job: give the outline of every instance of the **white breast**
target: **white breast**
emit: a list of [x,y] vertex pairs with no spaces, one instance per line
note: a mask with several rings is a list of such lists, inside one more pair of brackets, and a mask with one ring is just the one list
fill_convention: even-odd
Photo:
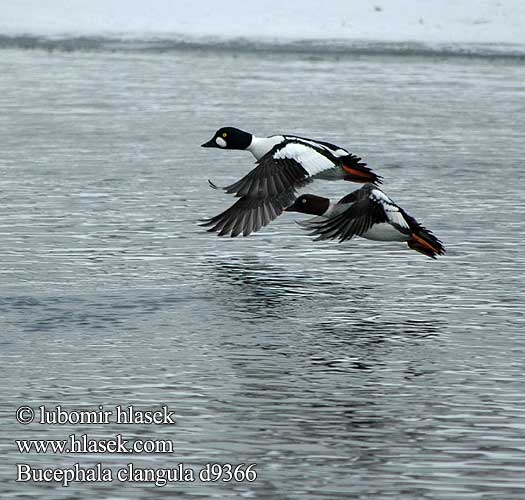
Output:
[[284,136],[274,136],[266,138],[260,138],[253,136],[250,146],[246,149],[251,152],[256,159],[258,160],[274,147],[276,145],[280,143],[284,140]]
[[380,224],[375,224],[366,232],[361,235],[361,237],[371,240],[380,241],[406,241],[410,239],[409,236],[404,234],[400,232],[388,223],[378,223]]

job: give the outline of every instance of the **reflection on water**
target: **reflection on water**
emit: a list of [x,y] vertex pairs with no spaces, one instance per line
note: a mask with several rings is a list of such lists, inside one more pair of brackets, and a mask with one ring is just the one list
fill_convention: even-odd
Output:
[[242,256],[235,259],[224,260],[220,258],[214,259],[210,266],[218,288],[217,299],[221,301],[226,308],[231,307],[233,316],[240,309],[248,313],[247,317],[257,321],[261,318],[269,317],[278,318],[286,315],[286,310],[305,307],[306,303],[316,300],[316,292],[326,293],[331,283],[305,271],[289,270],[284,267],[273,264],[256,256]]
[[[22,437],[63,438],[79,428],[16,425],[11,415],[20,403],[79,406],[129,404],[173,406],[178,418],[176,426],[89,428],[95,434],[175,439],[176,456],[139,456],[135,463],[157,467],[183,463],[197,467],[207,462],[258,463],[257,482],[174,485],[155,489],[150,485],[96,484],[98,498],[191,498],[395,498],[412,499],[523,498],[523,390],[525,257],[522,251],[523,191],[516,179],[523,157],[523,69],[518,61],[444,60],[381,57],[330,59],[173,52],[169,54],[51,53],[3,50],[0,62],[0,103],[7,126],[0,127],[1,265],[0,274],[1,412],[6,433]],[[207,188],[208,176],[224,185],[246,173],[253,163],[245,152],[202,151],[198,146],[220,125],[235,125],[260,133],[293,132],[347,145],[384,176],[386,192],[444,240],[450,253],[434,262],[400,245],[357,240],[342,244],[314,242],[294,224],[296,217],[286,213],[263,231],[244,239],[220,239],[196,226],[197,220],[223,210],[232,198]],[[1,498],[86,498],[85,484],[62,488],[4,481],[0,487]],[[10,478],[20,457],[9,439],[0,441],[2,477]],[[313,192],[334,198],[348,193],[354,186],[320,182]],[[59,467],[72,462],[61,455],[28,455],[28,463]],[[105,455],[96,459],[114,466],[129,463],[129,457]],[[308,83],[298,95],[297,82]]]

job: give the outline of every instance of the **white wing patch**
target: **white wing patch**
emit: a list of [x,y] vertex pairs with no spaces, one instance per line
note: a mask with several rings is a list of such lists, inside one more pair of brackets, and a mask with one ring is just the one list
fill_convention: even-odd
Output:
[[395,224],[400,227],[409,229],[409,225],[401,213],[397,206],[385,193],[378,189],[373,189],[370,193],[370,198],[375,202],[381,204],[390,223]]
[[336,165],[327,158],[307,145],[295,143],[290,143],[276,152],[273,156],[274,160],[289,159],[297,161],[307,171],[310,176],[314,176],[326,170],[333,169]]
[[372,189],[370,193],[370,198],[374,201],[382,204],[395,205],[393,201],[382,191],[381,190],[376,188],[377,189]]

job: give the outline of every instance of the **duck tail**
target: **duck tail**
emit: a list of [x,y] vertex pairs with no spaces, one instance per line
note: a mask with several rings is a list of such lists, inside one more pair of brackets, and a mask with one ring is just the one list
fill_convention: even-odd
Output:
[[345,174],[344,176],[344,180],[360,183],[370,183],[378,185],[382,183],[382,177],[376,174],[372,169],[368,167],[366,163],[362,162],[360,157],[351,154],[341,158],[342,164],[342,168]]
[[429,230],[421,226],[417,231],[415,231],[411,234],[411,238],[407,243],[410,248],[431,258],[436,259],[438,255],[444,255],[446,252],[445,248],[440,240]]

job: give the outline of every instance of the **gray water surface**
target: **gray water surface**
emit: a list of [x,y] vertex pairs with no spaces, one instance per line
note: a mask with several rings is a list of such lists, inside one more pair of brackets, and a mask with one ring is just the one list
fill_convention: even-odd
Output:
[[[520,60],[399,57],[320,57],[178,51],[167,54],[89,52],[55,53],[4,48],[0,62],[0,305],[2,454],[0,491],[2,498],[76,499],[217,498],[320,499],[525,499],[525,320],[524,194],[525,68]],[[222,185],[236,180],[253,166],[250,154],[199,148],[221,125],[234,125],[262,135],[285,132],[328,140],[351,149],[383,176],[387,193],[445,242],[449,254],[434,262],[402,245],[358,240],[346,243],[314,242],[293,222],[301,218],[288,213],[259,233],[244,239],[219,239],[196,225],[197,220],[220,212],[234,200],[207,187],[207,177]],[[257,480],[252,483],[177,483],[159,487],[142,483],[76,483],[66,488],[52,483],[14,483],[17,462],[40,467],[59,467],[100,462],[115,468],[131,462],[144,467],[200,466],[208,462],[257,463]],[[22,426],[15,421],[15,409],[22,404],[78,408],[135,404],[151,408],[166,404],[178,414],[175,426],[106,425]],[[74,432],[109,438],[120,432],[130,438],[174,439],[173,455],[20,455],[13,440],[64,438]],[[358,187],[354,184],[315,182],[309,192],[338,198]]]

